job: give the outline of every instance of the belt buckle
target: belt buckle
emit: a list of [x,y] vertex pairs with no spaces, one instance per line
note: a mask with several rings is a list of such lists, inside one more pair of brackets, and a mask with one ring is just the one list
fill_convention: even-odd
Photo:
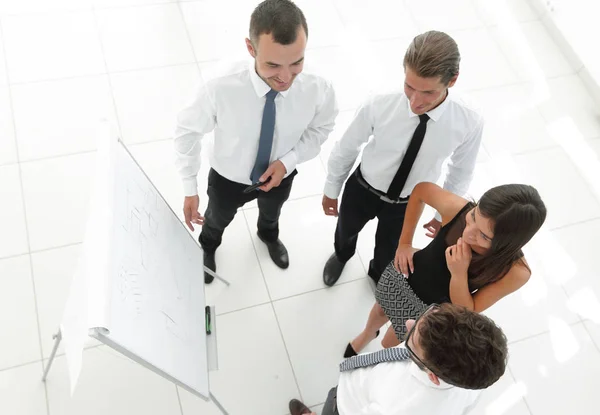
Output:
[[393,204],[398,204],[402,202],[399,200],[393,200],[387,197],[387,195],[381,195],[380,198],[382,201]]

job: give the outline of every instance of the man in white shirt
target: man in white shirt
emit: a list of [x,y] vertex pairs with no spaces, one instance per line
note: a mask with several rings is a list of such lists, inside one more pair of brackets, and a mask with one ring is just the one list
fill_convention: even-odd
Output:
[[[466,193],[471,180],[481,142],[483,119],[479,112],[449,90],[456,82],[459,72],[460,54],[455,41],[445,33],[430,31],[415,37],[406,52],[404,59],[405,78],[404,91],[372,96],[357,111],[346,132],[336,144],[328,161],[328,172],[322,204],[326,215],[338,216],[333,253],[326,263],[323,274],[324,283],[330,287],[339,279],[345,264],[355,253],[358,234],[369,220],[378,217],[374,255],[367,274],[377,282],[383,271],[394,257],[401,231],[408,197],[416,184],[425,181],[436,182],[440,176],[443,162],[451,156],[444,188],[459,195]],[[434,237],[440,226],[439,219],[433,218],[425,227],[429,232],[428,236]],[[367,142],[359,167],[348,177],[363,144]],[[339,213],[337,199],[347,178]]]
[[[249,37],[246,41],[248,51],[254,59],[250,64],[244,64],[228,74],[209,81],[199,90],[191,104],[180,113],[174,140],[178,169],[183,181],[185,194],[184,211],[186,224],[193,231],[195,225],[203,225],[199,240],[204,252],[204,263],[207,268],[216,271],[215,252],[221,242],[224,230],[234,218],[237,209],[253,199],[257,199],[259,212],[258,223],[258,236],[267,245],[270,256],[277,266],[284,269],[290,265],[287,250],[278,237],[279,229],[278,221],[283,203],[288,199],[297,165],[316,157],[332,129],[338,110],[332,85],[318,76],[302,73],[308,32],[306,20],[301,10],[290,0],[266,0],[258,5],[251,16]],[[201,137],[214,129],[214,149],[209,155],[211,167],[208,180],[208,205],[204,217],[198,212],[199,200],[196,177],[200,167]],[[205,272],[205,282],[210,283],[214,278]]]
[[[416,320],[408,320],[406,324],[408,331],[405,342],[396,348],[355,356],[343,362],[340,366],[341,373],[337,387],[331,390],[323,409],[322,415],[412,415],[416,414],[439,415],[458,415],[467,413],[474,405],[481,390],[491,386],[504,374],[507,362],[507,340],[501,329],[488,317],[449,303],[432,305]],[[289,403],[291,415],[311,414],[310,410],[300,401],[293,400]]]

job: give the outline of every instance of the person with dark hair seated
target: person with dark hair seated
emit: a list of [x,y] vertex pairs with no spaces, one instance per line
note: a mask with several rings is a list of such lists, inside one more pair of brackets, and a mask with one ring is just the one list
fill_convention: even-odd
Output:
[[[318,156],[321,146],[333,129],[338,110],[334,91],[331,83],[316,75],[303,72],[308,27],[304,14],[291,0],[265,0],[256,7],[250,18],[249,37],[244,41],[252,60],[238,63],[228,71],[208,81],[199,89],[191,103],[179,114],[174,139],[177,167],[183,182],[185,196],[183,209],[186,225],[194,232],[194,225],[202,225],[199,241],[204,251],[204,266],[216,272],[215,252],[221,243],[224,231],[234,218],[237,210],[250,201],[257,199],[258,209],[258,238],[265,243],[272,261],[280,268],[285,269],[290,265],[287,249],[279,239],[279,219],[282,207],[289,196],[298,165]],[[199,212],[197,177],[200,167],[201,137],[214,130],[214,144],[209,155],[211,169],[208,176],[208,205],[203,217]],[[205,283],[211,283],[214,276],[204,272]]]
[[[340,375],[338,386],[330,390],[321,415],[353,415],[358,414],[381,415],[398,415],[411,414],[444,415],[465,414],[475,403],[480,390],[491,386],[504,374],[507,362],[507,340],[503,332],[490,318],[462,307],[447,303],[441,305],[433,304],[423,312],[417,320],[406,320],[407,335],[402,345],[372,353],[358,355],[345,360],[340,365]],[[289,403],[291,415],[314,414],[299,400],[294,399]]]

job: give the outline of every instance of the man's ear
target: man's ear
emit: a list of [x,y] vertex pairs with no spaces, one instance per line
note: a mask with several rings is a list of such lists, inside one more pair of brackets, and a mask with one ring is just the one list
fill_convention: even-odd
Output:
[[430,372],[429,371],[428,376],[432,383],[439,386],[440,384],[439,378],[434,374]]
[[253,58],[256,58],[256,51],[250,39],[246,38],[245,40],[247,48],[248,51]]
[[450,88],[454,86],[456,82],[459,75],[460,74],[456,74],[449,82],[447,86],[447,88]]

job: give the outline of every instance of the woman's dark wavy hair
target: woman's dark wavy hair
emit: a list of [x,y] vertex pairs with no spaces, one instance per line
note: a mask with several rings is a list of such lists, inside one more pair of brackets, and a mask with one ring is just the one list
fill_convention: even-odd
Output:
[[506,275],[513,265],[519,261],[529,269],[523,260],[522,247],[534,236],[544,223],[547,214],[546,207],[537,190],[533,186],[522,184],[507,184],[492,188],[485,192],[477,204],[480,214],[493,222],[494,233],[489,251],[484,255],[474,258],[469,268],[469,273],[474,276],[469,281],[475,287],[480,287],[500,279]]

